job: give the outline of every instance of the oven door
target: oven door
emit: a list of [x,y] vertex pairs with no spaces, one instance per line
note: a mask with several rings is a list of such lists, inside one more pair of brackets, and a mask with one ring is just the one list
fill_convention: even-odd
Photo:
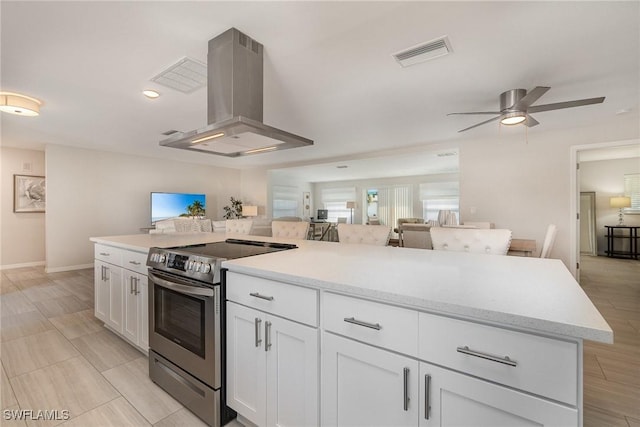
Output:
[[220,374],[220,286],[207,287],[189,279],[161,272],[150,270],[148,275],[149,279],[149,345],[151,349],[192,375],[213,388],[219,388],[221,383]]

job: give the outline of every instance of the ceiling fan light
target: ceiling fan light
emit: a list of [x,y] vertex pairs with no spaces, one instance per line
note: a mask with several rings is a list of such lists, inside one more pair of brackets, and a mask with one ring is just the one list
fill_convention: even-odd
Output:
[[527,116],[523,113],[519,112],[512,112],[510,113],[506,113],[501,119],[501,123],[505,125],[514,125],[519,124],[525,121]]
[[24,95],[6,92],[0,92],[0,111],[23,116],[39,116],[39,108],[42,103],[38,100]]

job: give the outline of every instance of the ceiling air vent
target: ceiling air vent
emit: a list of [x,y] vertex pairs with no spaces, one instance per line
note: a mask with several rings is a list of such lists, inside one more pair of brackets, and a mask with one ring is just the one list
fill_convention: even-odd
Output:
[[447,36],[442,36],[440,38],[414,46],[397,53],[393,54],[393,56],[402,67],[406,67],[442,56],[446,55],[452,52],[451,44]]
[[186,57],[179,61],[151,79],[151,81],[166,87],[177,90],[184,93],[190,93],[202,87],[205,87],[207,83],[207,69],[206,65],[190,58]]

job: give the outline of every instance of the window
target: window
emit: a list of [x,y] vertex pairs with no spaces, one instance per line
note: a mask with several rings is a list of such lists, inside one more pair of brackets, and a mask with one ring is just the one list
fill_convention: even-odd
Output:
[[635,213],[640,214],[640,174],[624,174],[624,182],[625,196],[630,197],[631,199],[631,207],[624,210],[625,213]]
[[[343,187],[341,188],[325,188],[321,190],[321,196],[323,207],[328,210],[328,222],[337,222],[339,217],[351,218],[351,210],[346,208],[347,201],[355,201],[356,192],[355,187]],[[356,222],[354,216],[354,222]]]
[[398,218],[413,217],[413,202],[411,185],[399,185],[396,186],[378,189],[378,217],[381,224],[396,227]]
[[448,181],[446,182],[433,182],[420,184],[420,195],[423,205],[423,218],[426,220],[437,220],[439,211],[442,210],[450,210],[455,213],[459,220],[459,182],[455,181]]
[[273,210],[272,214],[273,218],[288,217],[293,217],[298,216],[298,204],[299,192],[297,187],[281,186],[273,186],[273,200],[272,202]]

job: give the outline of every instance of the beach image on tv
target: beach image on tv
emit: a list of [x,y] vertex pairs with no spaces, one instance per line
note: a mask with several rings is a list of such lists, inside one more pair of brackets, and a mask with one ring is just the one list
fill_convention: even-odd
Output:
[[202,194],[168,193],[151,193],[151,215],[152,223],[161,220],[182,217],[199,217],[205,215],[205,210],[206,196]]

